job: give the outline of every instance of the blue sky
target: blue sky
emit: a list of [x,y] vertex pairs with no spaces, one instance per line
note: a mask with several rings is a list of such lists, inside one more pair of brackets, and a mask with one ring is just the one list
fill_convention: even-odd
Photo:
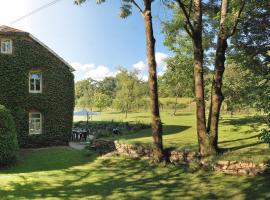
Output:
[[[0,24],[8,25],[30,32],[76,68],[75,79],[78,80],[89,77],[97,79],[101,79],[107,76],[114,75],[117,71],[118,66],[124,66],[130,69],[141,69],[141,77],[145,79],[146,75],[146,61],[145,40],[143,20],[140,14],[134,9],[133,15],[126,19],[121,19],[118,15],[119,11],[120,1],[110,0],[105,4],[100,5],[96,5],[94,0],[88,0],[83,6],[75,6],[72,0],[61,0],[56,4],[37,13],[15,24],[10,25],[9,23],[14,20],[47,3],[53,0],[0,0],[1,9],[0,18]],[[163,44],[163,36],[160,31],[160,19],[164,19],[168,18],[169,14],[160,3],[160,1],[156,1],[153,7],[153,16],[155,35],[157,43],[156,44],[157,60],[160,74],[164,71],[166,67],[163,61],[170,53]]]

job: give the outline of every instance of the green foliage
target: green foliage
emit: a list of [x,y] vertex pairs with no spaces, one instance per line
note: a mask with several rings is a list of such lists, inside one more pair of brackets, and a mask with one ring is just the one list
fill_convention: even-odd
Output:
[[[85,108],[89,110],[97,109],[101,111],[112,106],[119,110],[124,112],[126,111],[124,102],[128,102],[128,110],[141,109],[148,109],[149,101],[145,98],[140,98],[148,96],[148,82],[140,81],[137,75],[137,72],[129,72],[123,68],[120,74],[116,77],[108,77],[103,80],[98,81],[91,79],[84,80],[76,82],[75,86],[76,106],[80,108]],[[127,95],[131,95],[128,98]]]
[[250,0],[246,5],[243,15],[244,19],[240,21],[238,31],[231,41],[234,47],[230,49],[230,56],[238,63],[242,63],[246,67],[253,69],[257,69],[258,73],[262,73],[266,74],[269,73],[269,69],[267,65],[270,61],[269,47],[270,45],[270,11],[269,0],[262,0],[258,1],[254,0]]
[[259,134],[258,138],[264,142],[265,143],[269,144],[269,148],[270,146],[270,113],[267,117],[267,124],[268,128],[262,129],[261,133]]
[[4,107],[5,106],[0,105],[0,167],[15,163],[17,161],[18,153],[18,145],[16,129],[15,123],[11,114],[9,110]]
[[77,100],[85,95],[85,94],[89,89],[90,85],[88,84],[90,84],[89,80],[84,80],[76,82],[75,87],[75,96],[76,100]]
[[116,86],[115,79],[116,78],[110,77],[101,81],[97,81],[90,78],[86,80],[78,81],[75,85],[76,103],[77,107],[84,108],[92,111],[94,107],[95,108],[98,108],[100,111],[108,107],[112,104],[112,99],[115,95],[115,90]]
[[107,77],[103,80],[98,82],[98,91],[103,94],[107,94],[106,95],[111,97],[115,97],[117,80],[116,79],[115,77]]
[[91,110],[95,107],[95,95],[97,94],[98,86],[98,81],[93,80],[93,79],[90,78],[86,80],[79,81],[75,84],[76,104],[76,105],[81,108],[85,108]]
[[80,122],[75,122],[74,125],[76,127],[83,128],[89,130],[92,135],[95,135],[96,138],[105,137],[112,137],[117,135],[113,133],[113,129],[118,129],[119,133],[119,135],[130,135],[136,132],[144,129],[148,129],[150,128],[150,124],[143,123],[139,122],[130,122],[110,121],[92,121],[87,123],[82,121],[78,121]]
[[142,98],[144,94],[140,87],[140,80],[138,79],[137,72],[129,72],[125,69],[120,69],[120,71],[117,75],[116,77],[117,81],[117,87],[116,96],[114,100],[114,105],[116,109],[126,113],[126,114],[133,109],[138,108]]
[[[68,142],[72,126],[74,102],[74,77],[67,66],[64,64],[46,49],[29,38],[22,36],[18,36],[13,39],[14,53],[11,55],[0,54],[0,103],[10,109],[15,121],[17,129],[19,145],[22,147],[39,147],[53,145],[66,145]],[[41,70],[43,79],[43,90],[42,94],[37,94],[29,93],[29,82],[28,80],[29,72],[34,69]],[[33,110],[41,112],[43,117],[42,134],[38,135],[29,135],[29,112]]]
[[107,94],[98,93],[96,94],[95,95],[95,107],[99,109],[101,111],[110,105],[111,105],[112,100],[111,100],[110,96],[106,95]]
[[[120,7],[119,16],[122,18],[126,18],[132,14],[132,1],[130,0],[120,0],[121,5]],[[74,2],[76,5],[80,5],[86,2],[86,0],[74,0]],[[96,0],[97,5],[98,4],[101,4],[107,1],[105,0]]]
[[193,95],[194,88],[193,73],[193,61],[191,57],[182,55],[176,55],[176,56],[168,58],[166,62],[167,64],[167,69],[165,73],[162,77],[161,86],[162,84],[164,85],[160,87],[166,88],[167,92],[168,93],[169,93],[171,97],[192,97]]
[[263,141],[265,143],[269,144],[270,147],[270,130],[268,129],[263,129],[258,137],[259,137],[259,139]]
[[258,77],[248,69],[234,63],[231,63],[227,64],[226,69],[224,73],[223,88],[224,95],[225,97],[224,101],[226,105],[228,111],[232,113],[237,110],[242,109],[240,110],[250,107],[254,107],[254,95],[256,95],[256,90],[258,89],[255,83],[258,82]]

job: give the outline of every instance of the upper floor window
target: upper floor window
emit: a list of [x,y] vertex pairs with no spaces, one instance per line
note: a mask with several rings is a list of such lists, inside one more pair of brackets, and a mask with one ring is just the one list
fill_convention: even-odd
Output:
[[39,112],[30,112],[29,115],[29,134],[41,134],[42,132],[42,114]]
[[29,79],[29,92],[32,93],[42,93],[42,76],[41,72],[30,72]]
[[1,42],[1,53],[6,54],[12,54],[12,40],[8,39],[2,39]]

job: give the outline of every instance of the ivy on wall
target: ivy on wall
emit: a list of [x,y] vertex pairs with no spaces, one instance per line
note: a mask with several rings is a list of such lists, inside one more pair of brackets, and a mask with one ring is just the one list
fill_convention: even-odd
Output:
[[[10,55],[0,54],[0,103],[10,109],[15,121],[17,129],[19,145],[22,147],[38,147],[58,145],[67,145],[72,126],[74,103],[74,77],[67,66],[46,49],[36,42],[26,36],[11,36],[13,40],[13,54]],[[42,75],[42,94],[37,94],[29,93],[29,72],[35,68],[41,69]],[[38,135],[29,135],[29,112],[34,110],[42,113],[42,134]]]

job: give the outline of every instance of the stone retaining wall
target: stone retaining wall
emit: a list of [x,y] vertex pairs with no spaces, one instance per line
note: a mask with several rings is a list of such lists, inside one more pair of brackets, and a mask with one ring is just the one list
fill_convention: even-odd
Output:
[[249,175],[254,175],[266,173],[269,169],[269,167],[268,165],[263,163],[261,164],[255,164],[251,162],[235,161],[219,161],[215,164],[214,169],[215,171],[219,171],[228,174]]
[[[201,160],[200,155],[196,152],[190,152],[182,151],[184,152],[178,151],[173,150],[168,152],[168,158],[171,163],[176,164],[183,164],[198,163],[201,167],[228,174],[245,175],[253,175],[262,174],[269,171],[269,166],[263,163],[261,164],[255,164],[250,162],[238,161],[217,161],[215,164],[211,163],[207,160]],[[99,152],[104,154],[115,151],[115,152],[129,156],[133,158],[137,158],[141,157],[149,159],[152,157],[153,152],[151,148],[144,146],[122,143],[118,141],[104,140],[99,139],[94,141],[92,146]]]

